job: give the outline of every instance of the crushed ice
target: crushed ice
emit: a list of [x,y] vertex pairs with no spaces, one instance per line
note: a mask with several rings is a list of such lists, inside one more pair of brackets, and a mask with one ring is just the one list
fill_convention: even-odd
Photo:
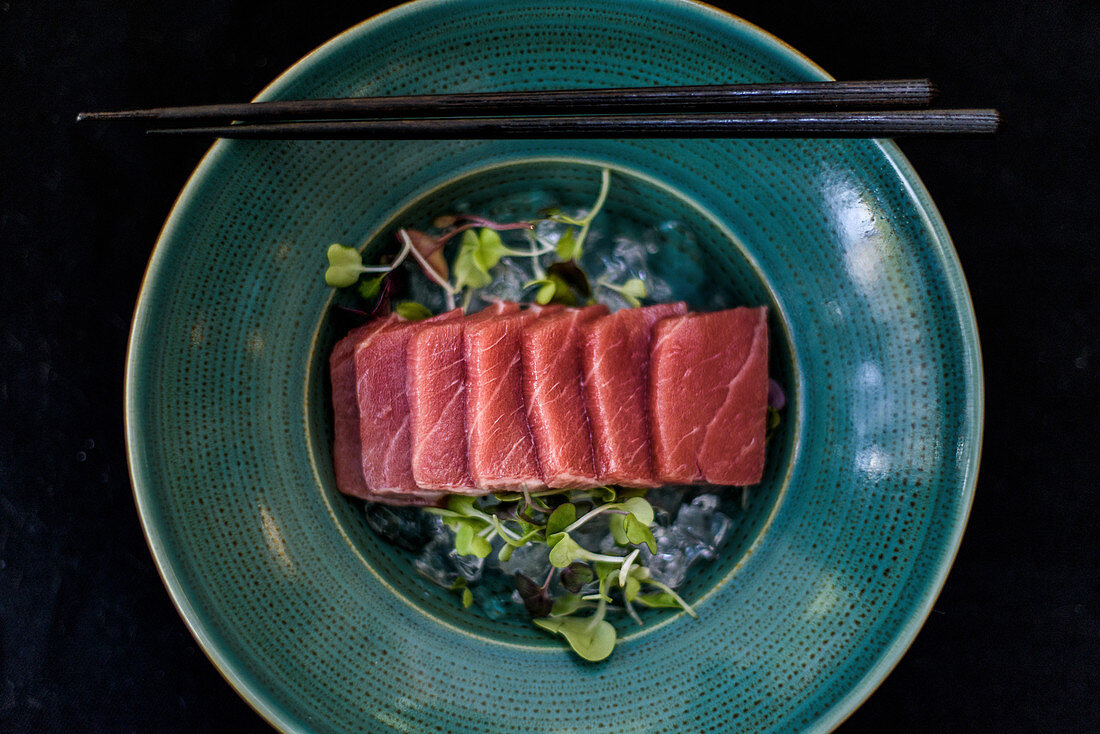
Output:
[[[400,508],[371,505],[368,509],[368,523],[385,539],[408,548],[410,538],[425,538],[414,565],[421,574],[444,588],[451,588],[460,577],[470,583],[479,581],[485,573],[497,573],[510,578],[518,571],[535,580],[542,580],[550,573],[549,548],[543,544],[529,544],[516,549],[507,561],[497,561],[495,551],[499,549],[499,540],[487,559],[458,555],[454,548],[454,535],[438,517]],[[714,560],[733,527],[731,519],[719,510],[719,496],[707,493],[700,494],[689,502],[683,502],[684,488],[661,488],[649,491],[647,497],[655,509],[654,536],[657,542],[657,554],[643,546],[638,561],[648,567],[653,577],[675,589],[683,585],[693,564],[701,560]],[[610,533],[606,518],[598,517],[578,528],[575,538],[582,546],[604,552],[621,552]],[[503,613],[498,605],[485,602],[480,605],[490,619]],[[409,517],[413,512],[427,518],[422,527]]]

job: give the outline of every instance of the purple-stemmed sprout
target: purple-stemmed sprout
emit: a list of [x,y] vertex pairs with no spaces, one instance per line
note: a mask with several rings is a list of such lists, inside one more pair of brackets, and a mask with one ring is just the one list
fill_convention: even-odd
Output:
[[776,380],[769,378],[768,387],[768,395],[767,402],[768,406],[777,410],[782,410],[786,404],[786,396],[784,390]]

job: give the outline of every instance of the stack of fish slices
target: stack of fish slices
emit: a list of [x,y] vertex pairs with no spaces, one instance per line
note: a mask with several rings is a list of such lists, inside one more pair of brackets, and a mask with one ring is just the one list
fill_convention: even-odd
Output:
[[690,313],[682,302],[609,312],[602,304],[578,308],[527,306],[502,300],[471,316],[458,309],[414,323],[392,314],[354,330],[336,345],[330,357],[334,420],[334,467],[339,490],[349,495],[390,504],[437,504],[447,493],[481,495],[503,490],[583,489],[609,484],[640,487],[696,483],[745,486],[759,482],[763,473],[767,391],[768,338],[765,308],[739,308],[707,313]]

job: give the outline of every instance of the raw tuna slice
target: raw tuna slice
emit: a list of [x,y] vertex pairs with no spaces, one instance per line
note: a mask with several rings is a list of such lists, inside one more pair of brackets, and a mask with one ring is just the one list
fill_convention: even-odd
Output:
[[462,317],[461,309],[456,309],[424,321],[394,323],[373,334],[369,342],[357,346],[355,355],[360,423],[360,440],[362,455],[362,471],[369,498],[391,499],[420,494],[420,500],[431,501],[440,497],[439,493],[419,493],[413,478],[411,464],[411,439],[409,405],[406,393],[406,354],[409,341],[415,333],[430,324]]
[[490,491],[525,486],[530,490],[544,487],[532,438],[528,427],[522,386],[521,347],[523,327],[534,320],[552,312],[556,309],[541,309],[541,313],[528,311],[468,325],[464,332],[467,384],[467,421],[469,470],[475,486]]
[[466,406],[466,371],[463,338],[465,325],[519,311],[519,305],[513,302],[499,301],[463,320],[454,319],[424,326],[410,339],[407,354],[407,377],[412,436],[412,472],[415,483],[423,489],[472,494],[486,494],[488,490],[477,489],[469,473],[467,455]]
[[541,316],[548,315],[565,309],[564,305],[552,303],[551,304],[543,305],[535,303],[528,304],[527,312],[530,313]]
[[576,489],[601,486],[595,466],[582,386],[582,350],[584,325],[609,313],[606,306],[595,305],[577,309],[570,309],[537,319],[524,328],[522,347],[523,384],[528,423],[535,445],[544,482],[551,488]]
[[641,487],[656,486],[662,483],[656,479],[651,449],[648,407],[649,356],[652,326],[662,318],[687,314],[686,303],[681,302],[622,310],[586,325],[583,354],[585,403],[592,434],[596,471],[602,483]]
[[748,485],[760,482],[763,470],[767,388],[768,337],[766,323],[766,307],[730,309],[713,313],[671,317],[658,322],[653,331],[649,379],[649,407],[653,447],[658,479],[667,483],[705,482],[722,485]]
[[359,408],[356,393],[355,350],[357,345],[370,340],[372,334],[396,321],[398,317],[391,315],[370,322],[351,331],[335,345],[330,355],[330,371],[334,417],[334,470],[338,489],[345,494],[362,498],[366,496],[367,490],[362,473],[362,455],[360,445]]

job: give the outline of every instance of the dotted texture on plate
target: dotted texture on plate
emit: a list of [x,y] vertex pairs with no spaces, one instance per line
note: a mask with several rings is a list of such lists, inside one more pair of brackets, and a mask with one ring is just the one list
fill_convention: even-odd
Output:
[[[981,380],[977,338],[965,285],[942,223],[917,179],[893,144],[880,141],[579,140],[575,141],[307,142],[219,142],[203,162],[174,209],[154,254],[134,322],[127,380],[128,441],[138,507],[154,553],[177,606],[214,662],[257,709],[281,729],[306,731],[778,731],[831,729],[869,693],[916,634],[957,548],[972,494],[981,437]],[[374,539],[356,506],[336,494],[328,452],[331,440],[324,361],[335,336],[327,315],[333,297],[321,278],[331,241],[379,248],[400,224],[423,223],[446,206],[485,207],[512,195],[519,204],[547,190],[568,206],[586,206],[597,186],[595,163],[615,170],[608,222],[664,233],[654,267],[695,309],[760,303],[771,307],[772,369],[792,398],[765,473],[720,560],[702,570],[685,591],[702,618],[650,613],[646,627],[620,626],[621,643],[604,664],[586,664],[519,617],[492,622],[417,575],[407,554]],[[267,99],[538,88],[822,79],[825,73],[760,30],[700,5],[667,1],[583,3],[433,0],[406,5],[346,32],[287,72],[262,96]]]

